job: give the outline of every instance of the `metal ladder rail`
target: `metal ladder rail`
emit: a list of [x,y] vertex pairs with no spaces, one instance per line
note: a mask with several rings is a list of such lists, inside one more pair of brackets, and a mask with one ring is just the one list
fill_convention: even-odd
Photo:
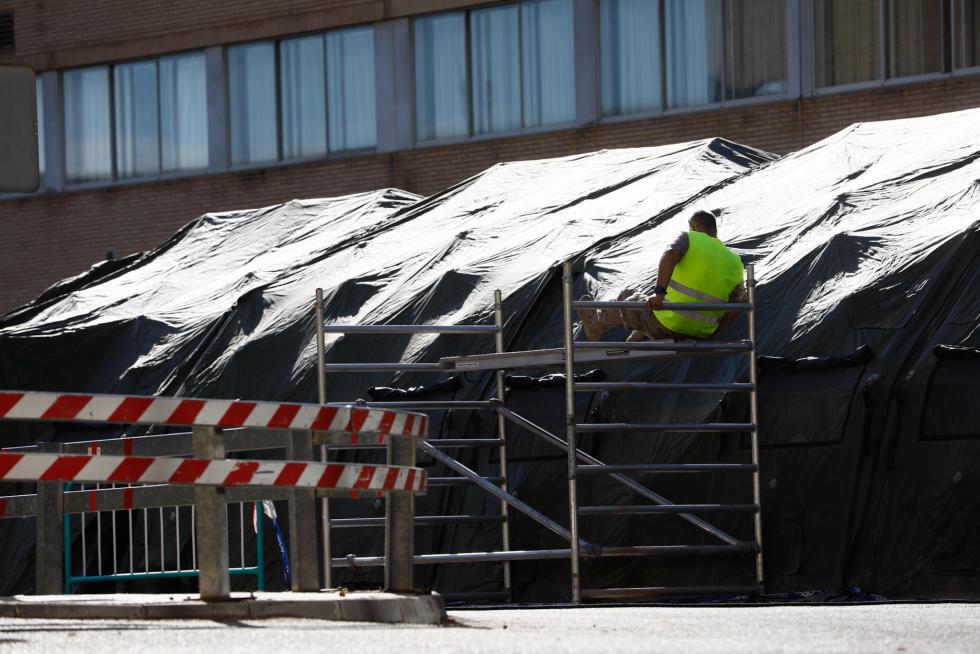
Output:
[[[747,266],[748,303],[698,303],[698,309],[746,311],[749,319],[749,338],[747,343],[717,345],[695,343],[702,352],[714,350],[720,355],[730,354],[734,350],[747,352],[750,359],[750,384],[728,385],[700,384],[657,384],[637,383],[583,384],[582,390],[668,390],[713,391],[723,390],[745,391],[750,393],[750,423],[718,423],[705,425],[657,423],[635,424],[624,423],[599,425],[575,422],[574,397],[576,386],[574,378],[574,359],[576,351],[607,350],[615,348],[657,351],[681,351],[677,343],[574,343],[572,308],[619,308],[642,309],[644,305],[638,302],[575,302],[572,297],[573,279],[570,261],[563,265],[564,352],[566,379],[566,420],[568,465],[570,528],[573,535],[570,548],[572,601],[579,604],[584,598],[639,597],[647,591],[652,595],[675,594],[702,594],[714,592],[761,592],[764,581],[763,575],[759,475],[755,305],[755,282],[753,265]],[[583,591],[581,587],[580,561],[581,553],[578,544],[578,519],[579,515],[682,514],[692,511],[751,511],[754,515],[754,532],[756,556],[756,586],[752,588],[703,586],[684,589],[642,588],[594,590]],[[625,507],[579,507],[577,495],[578,452],[575,441],[579,432],[637,431],[712,431],[748,431],[752,436],[752,465],[741,470],[753,472],[753,505],[637,505]],[[665,309],[689,309],[690,306],[666,304]],[[603,465],[591,465],[588,472],[602,472]]]
[[[323,308],[323,289],[316,288],[315,302],[318,372],[318,392],[321,403],[325,402],[327,365],[325,359],[325,333],[378,333],[401,334],[409,333],[462,334],[493,334],[495,354],[500,355],[504,353],[503,336],[502,294],[499,289],[494,291],[494,325],[326,325]],[[365,364],[330,364],[330,372],[391,372],[404,371],[427,372],[447,372],[439,363],[369,363]],[[495,443],[480,443],[498,447],[499,487],[509,497],[507,473],[506,422],[498,415],[498,436]],[[434,410],[490,407],[488,402],[446,401],[442,402],[414,403]],[[501,530],[501,544],[504,551],[510,550],[509,508],[510,503],[502,496],[500,500]],[[328,500],[324,498],[321,504],[323,535],[324,561],[331,560],[329,531],[331,523]],[[509,600],[512,590],[511,563],[505,559],[502,563],[504,593]],[[498,369],[495,374],[497,400],[503,401],[505,396],[505,381],[503,371]],[[324,565],[324,586],[330,587],[330,565]],[[367,403],[379,406],[404,406],[411,403],[392,402],[388,403]],[[329,449],[327,445],[321,445],[321,460],[327,461]]]

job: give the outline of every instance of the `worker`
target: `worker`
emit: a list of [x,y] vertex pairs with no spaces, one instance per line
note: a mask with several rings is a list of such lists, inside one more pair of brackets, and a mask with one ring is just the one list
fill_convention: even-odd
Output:
[[[743,282],[744,270],[740,257],[725,246],[717,237],[717,222],[714,214],[708,211],[696,211],[689,220],[690,231],[680,234],[661,256],[657,282],[652,296],[647,297],[628,289],[619,294],[618,300],[644,302],[646,310],[578,310],[587,338],[599,341],[604,331],[623,325],[629,333],[627,341],[697,338],[708,338],[725,331],[738,315],[733,311],[663,310],[663,303],[695,304],[704,302],[721,303],[735,303],[748,301]],[[593,301],[592,295],[583,295],[581,301]]]

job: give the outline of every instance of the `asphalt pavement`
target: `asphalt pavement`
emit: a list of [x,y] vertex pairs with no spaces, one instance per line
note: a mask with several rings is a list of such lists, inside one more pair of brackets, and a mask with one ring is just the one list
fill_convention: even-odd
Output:
[[444,626],[394,625],[291,619],[215,622],[202,620],[162,621],[50,620],[0,619],[0,652],[142,653],[146,652],[232,654],[238,652],[284,653],[341,652],[373,653],[426,652],[478,653],[567,652],[657,653],[662,652],[750,652],[754,654],[769,652],[909,652],[980,653],[980,604],[878,604],[874,605],[809,605],[742,607],[608,607],[450,611],[450,624]]

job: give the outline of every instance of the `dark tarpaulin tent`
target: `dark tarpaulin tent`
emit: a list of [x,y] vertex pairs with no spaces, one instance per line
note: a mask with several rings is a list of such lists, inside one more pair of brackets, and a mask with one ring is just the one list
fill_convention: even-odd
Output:
[[[35,302],[0,318],[0,387],[50,390],[159,393],[231,398],[313,400],[316,396],[312,309],[313,289],[323,287],[328,323],[490,323],[494,288],[504,294],[505,344],[512,351],[556,346],[561,342],[560,263],[574,261],[577,292],[612,300],[622,288],[651,289],[659,256],[697,207],[719,212],[721,238],[758,268],[761,375],[760,384],[764,531],[768,591],[837,590],[855,585],[894,596],[977,596],[980,592],[977,416],[969,399],[980,373],[980,357],[963,354],[978,346],[980,111],[856,126],[782,159],[720,139],[662,147],[601,152],[552,160],[502,164],[423,201],[395,191],[202,217],[155,251],[62,283]],[[736,435],[607,434],[583,439],[582,447],[606,462],[745,461],[748,443]],[[582,395],[579,409],[598,421],[744,420],[744,399],[708,394]],[[751,582],[751,564],[727,560],[660,561],[641,559],[586,565],[587,585],[687,585]],[[328,361],[433,361],[442,356],[490,352],[491,338],[455,335],[328,335]],[[567,523],[564,454],[517,430],[509,433],[510,486],[521,498],[560,522]],[[604,545],[707,543],[707,537],[675,518],[637,517],[581,523],[584,537]],[[693,360],[606,369],[607,380],[732,381],[746,376],[737,360]],[[653,489],[677,502],[744,501],[752,496],[745,478],[647,479]],[[561,387],[513,382],[507,405],[560,436],[563,422]],[[568,561],[513,564],[517,599],[561,599],[568,590]],[[499,534],[493,526],[464,525],[419,531],[418,551],[479,551],[499,548]],[[444,592],[498,589],[499,565],[426,567],[419,580]],[[437,376],[350,373],[328,378],[329,401],[368,397],[370,387],[432,385]],[[421,513],[494,512],[496,503],[477,489],[433,490],[419,504]],[[495,425],[488,414],[438,414],[432,436],[486,435]],[[511,522],[514,549],[565,545],[517,513]],[[429,398],[486,398],[492,390],[489,374],[459,377],[454,391],[432,389]],[[596,478],[579,489],[592,505],[633,502],[631,492]],[[334,552],[378,553],[380,535],[343,530]],[[14,566],[30,535],[6,528],[2,560]],[[33,426],[6,439],[66,438],[80,433]],[[748,517],[726,516],[716,524],[745,538],[752,532]],[[464,462],[493,475],[495,456],[485,452]],[[338,516],[377,508],[353,500],[338,503]],[[352,583],[378,575],[364,571],[343,577]]]

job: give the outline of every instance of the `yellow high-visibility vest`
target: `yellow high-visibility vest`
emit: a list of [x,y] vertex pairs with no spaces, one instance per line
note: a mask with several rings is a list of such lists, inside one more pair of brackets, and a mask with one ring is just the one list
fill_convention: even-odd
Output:
[[[704,233],[692,231],[688,233],[690,247],[674,269],[665,298],[665,302],[698,304],[702,302],[727,303],[731,292],[743,281],[744,269],[740,257],[729,249],[719,240]],[[689,311],[653,311],[659,322],[672,331],[698,338],[710,337],[715,334],[724,311],[701,311],[693,308]]]

